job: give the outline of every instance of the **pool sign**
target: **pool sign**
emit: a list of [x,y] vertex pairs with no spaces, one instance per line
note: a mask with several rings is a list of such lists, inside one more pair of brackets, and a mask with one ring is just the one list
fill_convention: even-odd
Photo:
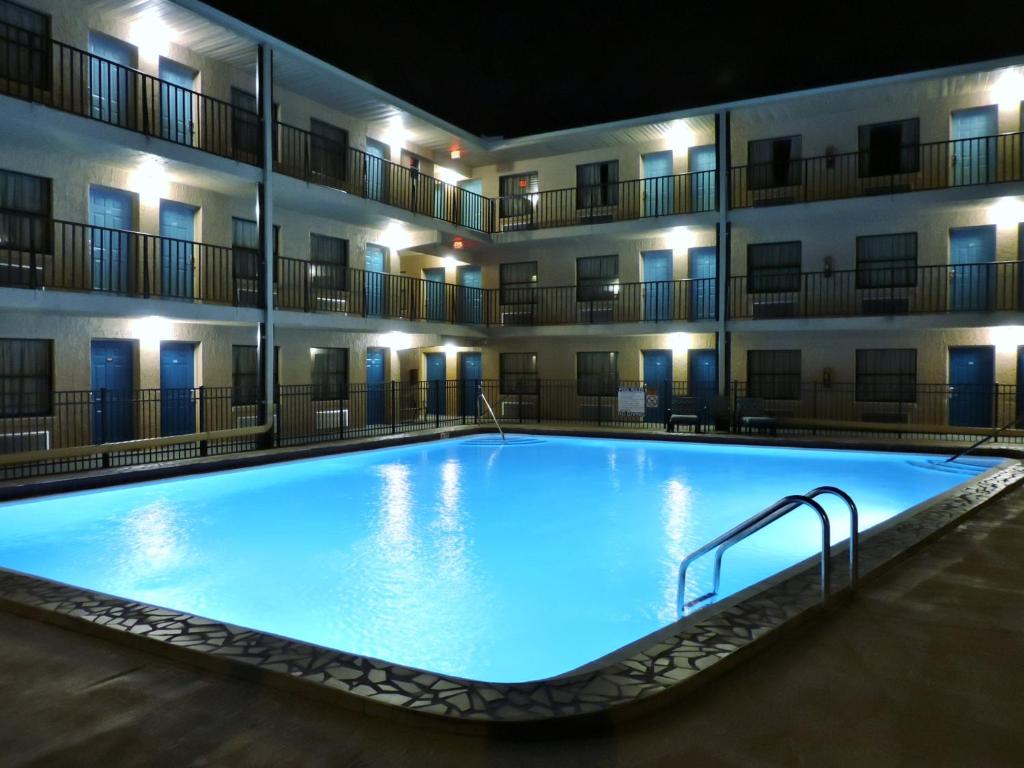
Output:
[[645,389],[637,387],[631,388],[622,387],[618,389],[618,412],[622,414],[628,414],[643,415],[645,407]]
[[658,389],[653,387],[648,387],[646,390],[646,408],[650,409],[657,408],[659,403]]

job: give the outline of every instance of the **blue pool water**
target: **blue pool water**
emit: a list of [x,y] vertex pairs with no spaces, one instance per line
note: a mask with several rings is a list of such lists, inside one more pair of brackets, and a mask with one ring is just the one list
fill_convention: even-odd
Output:
[[[432,671],[489,681],[522,681],[564,673],[675,621],[677,566],[686,554],[780,497],[830,483],[846,489],[860,506],[862,531],[969,478],[927,468],[930,456],[557,437],[545,437],[524,444],[502,446],[487,438],[456,439],[17,502],[0,505],[0,565],[79,586]],[[726,555],[722,594],[726,596],[813,554],[821,537],[814,513],[803,509],[750,538]],[[834,543],[848,536],[848,515],[840,501],[823,498],[832,519]],[[709,558],[690,569],[690,598],[708,591]]]

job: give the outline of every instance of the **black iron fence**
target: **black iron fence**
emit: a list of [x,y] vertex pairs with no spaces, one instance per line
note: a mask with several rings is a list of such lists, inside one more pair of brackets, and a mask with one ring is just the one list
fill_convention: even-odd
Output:
[[253,112],[43,36],[0,21],[0,93],[43,104],[50,107],[218,155],[253,164],[260,163],[259,116]]
[[[759,377],[755,380],[731,382],[724,397],[701,392],[699,382],[676,381],[651,383],[620,380],[467,380],[349,385],[327,394],[310,385],[281,385],[276,392],[274,445],[290,446],[405,433],[463,425],[489,425],[494,422],[478,398],[482,390],[502,426],[553,424],[664,430],[669,410],[684,398],[695,398],[707,429],[743,430],[739,416],[755,412],[774,418],[776,432],[791,434],[890,432],[910,437],[969,440],[1024,416],[1024,399],[1013,385],[960,386],[872,381],[825,384]],[[198,387],[185,389],[62,391],[17,401],[18,413],[0,417],[0,454],[92,446],[148,438],[259,426],[258,404],[229,387]],[[250,451],[267,445],[254,436],[83,455],[1,466],[0,477],[7,479]],[[1024,443],[1021,430],[1001,434],[1004,441]]]
[[1015,261],[845,270],[826,272],[735,276],[730,278],[728,299],[729,315],[732,319],[761,319],[791,317],[857,316],[965,312],[1017,311],[1024,309],[1024,262]]
[[875,150],[827,154],[823,156],[750,164],[731,168],[730,205],[732,209],[818,201],[1024,180],[1024,133],[1017,132],[984,137],[907,145]]

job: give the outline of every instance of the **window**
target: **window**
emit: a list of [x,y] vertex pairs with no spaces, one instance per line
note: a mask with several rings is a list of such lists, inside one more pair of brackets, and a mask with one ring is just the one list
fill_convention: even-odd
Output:
[[617,393],[618,383],[617,352],[577,352],[577,391],[579,395],[613,395]]
[[536,394],[538,390],[537,367],[537,357],[535,353],[501,353],[500,358],[500,394]]
[[857,238],[856,271],[856,288],[869,288],[907,287],[917,285],[917,233],[903,233],[890,235],[862,236]]
[[348,263],[348,241],[344,239],[317,234],[311,234],[310,255],[311,260],[310,275],[314,286],[321,289],[342,291],[347,289]]
[[8,90],[14,92],[27,92],[28,88],[19,89],[18,85],[44,89],[48,88],[51,62],[50,41],[50,17],[6,0],[0,0],[0,81],[4,81]]
[[535,197],[539,190],[539,183],[537,171],[516,174],[499,177],[499,193],[500,197],[499,212],[500,217],[513,217],[532,216]]
[[0,417],[35,416],[44,416],[51,414],[52,372],[52,340],[0,339]]
[[768,399],[780,399],[795,400],[800,399],[801,381],[801,350],[749,350],[747,354],[747,396]]
[[867,177],[916,172],[920,168],[919,145],[919,120],[915,118],[906,120],[859,126],[859,176]]
[[[234,257],[234,277],[253,280],[258,279],[260,258],[259,247],[260,242],[259,233],[259,228],[256,221],[232,217],[233,237],[232,246]],[[279,256],[280,229],[279,225],[274,225],[274,257]]]
[[747,185],[749,189],[753,190],[796,185],[801,183],[801,136],[786,137],[757,140],[748,142],[748,170]]
[[792,242],[749,244],[747,250],[747,293],[798,292],[801,286],[801,241]]
[[917,368],[916,349],[872,349],[856,351],[856,400],[863,402],[916,402]]
[[591,301],[617,299],[619,288],[619,268],[617,254],[606,256],[584,257],[577,259],[577,301]]
[[576,187],[577,209],[617,205],[618,201],[618,161],[607,161],[576,166]]
[[232,345],[232,406],[255,405],[259,398],[259,375],[258,348],[254,345]]
[[254,95],[240,89],[232,87],[231,91],[232,113],[232,143],[235,156],[255,162],[259,159],[261,138],[257,99]]
[[326,183],[342,183],[346,178],[346,166],[348,139],[347,131],[311,118],[310,143],[310,167],[312,175]]
[[531,304],[536,303],[537,273],[537,261],[500,264],[500,303],[505,304]]
[[10,251],[23,251],[48,253],[51,249],[51,179],[8,171],[0,170],[0,248]]
[[312,380],[312,400],[341,400],[347,398],[348,376],[348,349],[342,348],[311,348]]

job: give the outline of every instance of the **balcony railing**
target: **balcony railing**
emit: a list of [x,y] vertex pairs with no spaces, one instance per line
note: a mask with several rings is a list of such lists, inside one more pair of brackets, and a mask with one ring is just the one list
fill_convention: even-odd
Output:
[[591,224],[712,211],[717,209],[716,170],[667,176],[512,195],[497,198],[497,232],[505,232]]
[[258,164],[260,156],[259,119],[257,114],[40,35],[0,22],[0,93],[43,104],[49,107],[251,164]]
[[852,152],[776,162],[731,167],[730,207],[734,209],[808,202],[1019,181],[1024,180],[1024,134],[1018,132],[985,137],[906,145],[885,153],[866,151]]
[[862,316],[964,312],[1018,311],[1024,309],[1024,261],[850,270],[826,272],[737,276],[730,278],[728,299],[729,315],[731,319],[768,319],[772,318]]

